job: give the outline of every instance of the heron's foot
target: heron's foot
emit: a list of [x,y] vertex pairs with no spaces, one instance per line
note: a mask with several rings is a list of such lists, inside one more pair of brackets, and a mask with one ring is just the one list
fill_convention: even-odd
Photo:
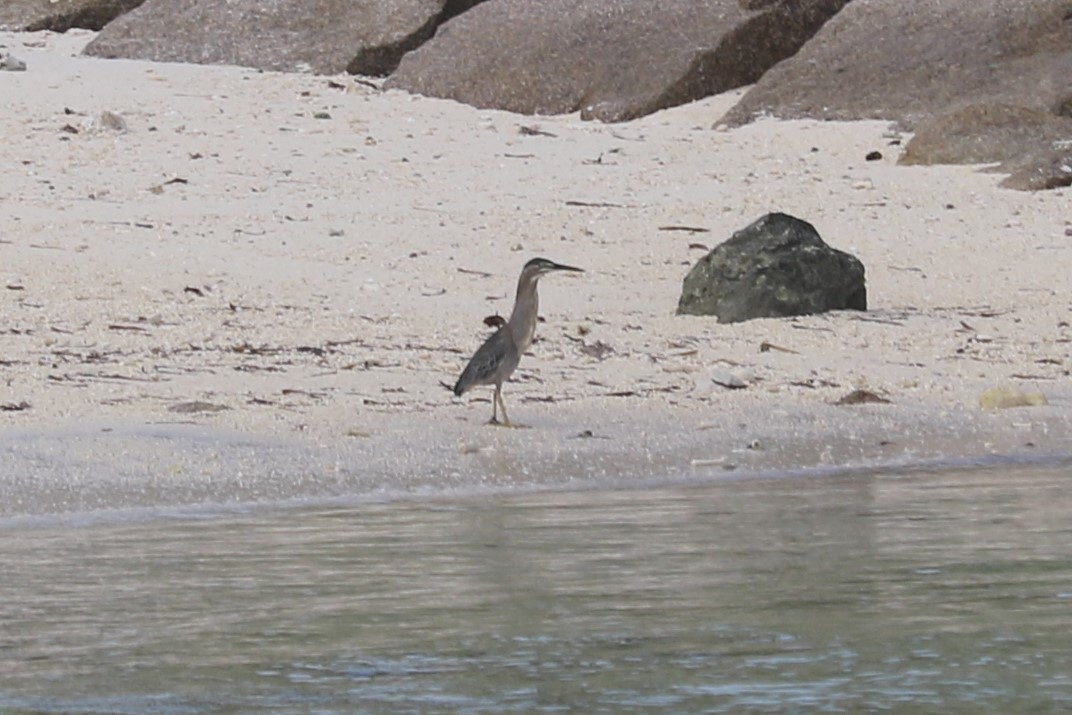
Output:
[[515,423],[508,420],[499,421],[498,419],[493,417],[485,424],[492,426],[517,429],[525,429],[530,428],[526,425]]

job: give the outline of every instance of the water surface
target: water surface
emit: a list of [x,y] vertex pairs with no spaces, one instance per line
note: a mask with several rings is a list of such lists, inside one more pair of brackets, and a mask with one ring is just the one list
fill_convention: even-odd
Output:
[[633,490],[560,492],[309,508],[261,509],[240,515],[189,515],[81,524],[74,518],[0,524],[0,713],[811,713],[820,712],[1046,713],[1072,711],[1072,467],[1060,466],[756,479]]

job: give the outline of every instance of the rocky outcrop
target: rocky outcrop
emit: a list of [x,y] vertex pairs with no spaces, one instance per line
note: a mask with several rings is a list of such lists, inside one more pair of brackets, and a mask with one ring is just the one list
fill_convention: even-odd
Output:
[[1067,142],[1054,148],[1052,152],[1029,157],[1027,161],[1017,162],[1011,167],[1012,173],[1001,182],[1001,186],[1012,189],[1034,191],[1061,188],[1072,186],[1072,147]]
[[1009,174],[1002,185],[1023,190],[1072,186],[1072,0],[974,0],[970,2],[903,2],[899,0],[585,0],[317,0],[272,0],[10,0],[0,3],[0,22],[28,29],[106,26],[85,50],[88,55],[185,62],[235,64],[270,70],[389,75],[386,87],[527,114],[581,113],[581,117],[620,122],[752,82],[756,84],[719,123],[740,125],[763,113],[783,118],[886,119],[917,133],[902,159],[903,163],[988,163]]
[[1000,104],[996,105],[973,105],[920,122],[901,159],[901,164],[995,164],[997,170],[1011,173],[1002,185],[1023,190],[1041,189],[1072,185],[1072,119],[1049,112],[1017,106]]
[[762,113],[784,118],[855,119],[887,119],[920,132],[903,159],[907,163],[1001,163],[1000,169],[1012,173],[1002,185],[1023,190],[1072,185],[1072,150],[1067,124],[1060,119],[1072,113],[1072,0],[974,0],[970,2],[905,3],[900,0],[854,0],[793,57],[768,72],[722,120],[731,125],[743,123]]
[[[347,72],[380,76],[393,70],[401,56],[431,36],[447,4],[446,0],[322,0],[314,4],[300,0],[281,0],[268,4],[255,0],[148,0],[138,8],[109,24],[85,49],[86,54],[101,57],[209,64],[228,64],[283,71],[303,70],[326,74]],[[462,10],[472,2],[462,2]]]
[[685,279],[677,310],[678,314],[715,315],[722,324],[764,317],[780,317],[812,314],[841,309],[866,310],[865,270],[862,263],[852,255],[832,248],[823,241],[811,224],[786,214],[771,213],[752,223],[712,250],[692,268]]
[[1054,144],[1064,140],[1072,140],[1072,120],[1051,113],[1018,106],[997,104],[999,105],[972,105],[959,110],[922,121],[917,127],[900,160],[901,164],[967,164],[1004,163],[1017,161],[1039,144]]
[[901,0],[853,0],[793,57],[769,71],[723,119],[727,124],[741,124],[762,113],[784,118],[855,119],[890,119],[910,129],[923,119],[954,111],[970,104],[1004,104],[1049,111],[1072,92],[1072,0],[972,0],[968,2],[905,2]]
[[117,17],[141,4],[143,0],[4,0],[0,4],[0,28],[22,31],[32,31],[47,30],[62,32],[75,28],[99,30]]
[[579,111],[586,117],[609,121],[623,121],[756,81],[768,68],[797,51],[848,0],[634,0],[624,4],[618,0],[490,0],[444,24],[434,38],[404,58],[386,86],[474,105],[529,114],[558,114]]

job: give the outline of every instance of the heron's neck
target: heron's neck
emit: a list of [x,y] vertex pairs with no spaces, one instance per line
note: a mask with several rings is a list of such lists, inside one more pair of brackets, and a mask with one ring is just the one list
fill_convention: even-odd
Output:
[[510,320],[510,326],[521,353],[525,352],[530,346],[533,341],[538,317],[538,297],[535,279],[527,279],[523,277],[519,282],[516,298]]

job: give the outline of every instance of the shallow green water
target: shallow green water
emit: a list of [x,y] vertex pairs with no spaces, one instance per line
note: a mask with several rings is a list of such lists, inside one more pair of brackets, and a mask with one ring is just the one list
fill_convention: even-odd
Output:
[[107,713],[1011,713],[1072,712],[1072,468],[1063,467],[756,479],[640,490],[566,492],[319,508],[259,510],[242,516],[168,517],[80,525],[72,521],[0,524],[0,712]]

